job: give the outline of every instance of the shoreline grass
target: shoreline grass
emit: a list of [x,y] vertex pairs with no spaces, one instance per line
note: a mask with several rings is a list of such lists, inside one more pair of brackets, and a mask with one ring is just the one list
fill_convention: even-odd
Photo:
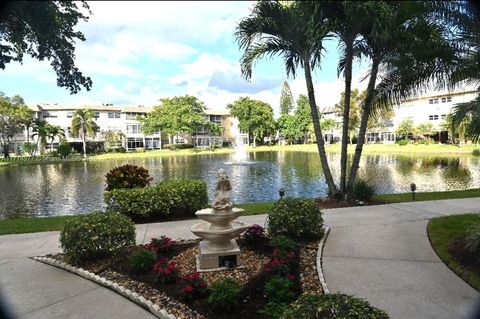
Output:
[[464,214],[466,215],[445,216],[434,218],[429,221],[427,228],[430,241],[433,248],[442,261],[456,274],[478,291],[480,291],[480,274],[468,269],[457,261],[451,254],[449,250],[449,245],[455,240],[462,239],[468,236],[469,228],[475,224],[480,224],[480,214]]
[[[439,157],[465,156],[474,157],[472,153],[474,149],[480,149],[479,144],[461,146],[445,144],[418,145],[412,144],[402,146],[395,144],[365,144],[362,154],[369,155],[381,155],[387,154],[404,156]],[[171,156],[187,156],[204,155],[231,154],[235,152],[235,149],[231,147],[226,148],[210,149],[191,149],[171,150],[165,149],[142,152],[120,153],[108,153],[97,155],[92,155],[84,159],[80,157],[58,161],[46,161],[42,160],[26,161],[2,161],[0,158],[0,166],[19,165],[46,164],[79,161],[93,161],[121,159],[136,159]],[[258,146],[254,148],[250,146],[246,148],[246,152],[263,152],[274,151],[297,152],[317,153],[317,148],[316,144],[297,144],[293,145]],[[341,148],[341,144],[327,144],[325,150],[329,153],[340,153]],[[348,145],[348,153],[353,154],[355,150],[355,145]]]
[[[53,216],[51,217],[27,217],[0,219],[0,235],[27,233],[50,231],[58,231],[62,229],[65,222],[76,216]],[[422,201],[448,199],[471,198],[480,197],[480,189],[470,189],[466,190],[441,192],[434,192],[416,193],[416,201]],[[393,194],[375,195],[370,203],[373,205],[406,202],[412,202],[411,193],[403,193],[399,194]],[[245,209],[243,216],[263,214],[268,213],[272,206],[272,202],[258,202],[254,203],[237,204],[234,206]],[[168,221],[174,221],[169,219]]]

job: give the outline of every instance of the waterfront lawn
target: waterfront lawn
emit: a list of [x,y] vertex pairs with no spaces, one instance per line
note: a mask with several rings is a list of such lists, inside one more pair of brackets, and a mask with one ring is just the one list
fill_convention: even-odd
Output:
[[50,231],[60,231],[65,223],[76,216],[50,216],[52,217],[12,218],[0,220],[0,235],[27,233],[41,232]]
[[[476,197],[480,197],[480,189],[469,189],[465,190],[460,190],[440,192],[420,192],[415,194],[416,201],[440,200],[445,199],[471,198]],[[372,200],[373,204],[383,204],[405,202],[412,202],[412,193],[402,193],[400,194],[389,194],[375,195]]]
[[480,269],[479,265],[475,266],[466,262],[454,255],[459,251],[457,248],[459,242],[467,237],[471,227],[476,224],[480,224],[480,214],[465,214],[467,215],[448,216],[433,218],[428,225],[428,232],[431,244],[438,255],[449,268],[473,287],[480,291]]

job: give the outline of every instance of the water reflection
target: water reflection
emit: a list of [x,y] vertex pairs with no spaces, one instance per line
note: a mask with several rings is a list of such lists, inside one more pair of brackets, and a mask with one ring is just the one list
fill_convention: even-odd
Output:
[[[234,186],[231,197],[235,203],[278,200],[278,189],[283,186],[287,195],[311,197],[325,196],[327,190],[318,154],[310,153],[277,151],[248,153],[248,160],[256,161],[254,165],[228,165],[224,163],[232,160],[229,154],[186,156],[180,156],[88,162],[60,163],[0,168],[0,216],[29,215],[59,215],[78,214],[103,208],[104,175],[113,167],[127,163],[144,166],[149,170],[155,182],[166,179],[183,179],[187,178],[202,179],[207,183],[210,199],[214,196],[215,177],[218,169],[223,168],[229,175]],[[418,191],[434,191],[473,188],[480,188],[480,159],[467,157],[462,158],[414,157],[392,155],[367,155],[362,158],[359,176],[375,186],[377,193],[407,192],[412,182],[417,184]],[[328,154],[334,179],[339,179],[339,154]]]

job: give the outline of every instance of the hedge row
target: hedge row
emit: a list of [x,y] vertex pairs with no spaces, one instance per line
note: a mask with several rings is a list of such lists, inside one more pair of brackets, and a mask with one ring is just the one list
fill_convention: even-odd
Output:
[[104,193],[104,200],[107,205],[107,211],[116,211],[129,217],[134,221],[149,220],[162,220],[173,215],[176,217],[194,217],[194,213],[198,210],[208,206],[207,187],[204,181],[198,180],[170,180],[157,183],[155,187],[150,187],[130,189],[117,189]]

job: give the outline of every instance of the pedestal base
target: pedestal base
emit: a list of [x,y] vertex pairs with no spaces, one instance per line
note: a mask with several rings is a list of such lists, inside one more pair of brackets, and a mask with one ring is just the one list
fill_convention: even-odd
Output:
[[211,270],[220,268],[222,269],[226,268],[228,263],[236,267],[241,266],[240,253],[240,249],[238,245],[235,240],[231,240],[232,248],[227,250],[219,251],[212,250],[208,248],[205,241],[200,241],[200,251],[198,267],[200,271],[205,270]]

